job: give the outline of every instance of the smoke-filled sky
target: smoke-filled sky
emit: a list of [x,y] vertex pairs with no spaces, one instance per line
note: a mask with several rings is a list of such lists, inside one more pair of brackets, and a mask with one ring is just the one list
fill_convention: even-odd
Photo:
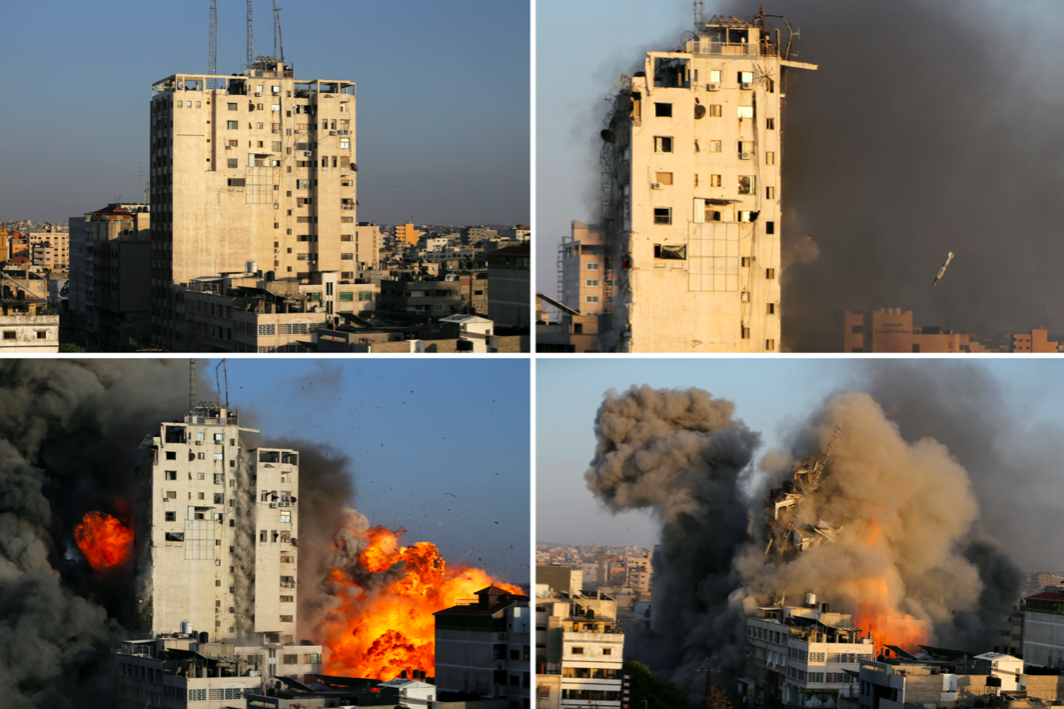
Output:
[[657,542],[660,526],[648,513],[633,511],[612,514],[589,493],[584,476],[596,451],[594,420],[607,390],[624,391],[633,385],[681,389],[696,387],[735,404],[733,416],[760,435],[760,444],[752,447],[753,470],[763,465],[777,470],[779,458],[773,451],[789,452],[813,416],[831,396],[842,393],[867,393],[909,445],[928,437],[943,445],[967,473],[979,512],[976,528],[998,539],[1019,566],[1029,570],[1064,568],[1061,550],[1047,542],[1043,532],[1064,512],[1064,494],[1053,481],[1059,478],[1064,452],[1064,362],[1053,360],[815,360],[649,359],[584,361],[552,359],[537,362],[537,512],[536,541],[575,544],[636,544],[650,549]]
[[[1064,244],[1056,235],[1064,207],[1057,196],[1064,187],[1064,138],[1054,123],[1063,103],[1064,69],[1048,50],[1064,30],[1064,6],[1050,0],[975,0],[961,4],[918,0],[887,2],[839,2],[835,0],[780,0],[765,5],[765,13],[784,14],[800,32],[798,60],[819,64],[817,72],[792,72],[784,115],[785,147],[783,162],[784,250],[811,237],[821,252],[817,261],[793,265],[784,272],[782,310],[785,345],[800,352],[841,350],[842,311],[887,307],[914,309],[916,325],[939,325],[980,334],[1028,330],[1045,320],[1051,332],[1064,330],[1058,265],[1064,256]],[[635,71],[645,51],[671,49],[693,25],[690,1],[590,0],[577,6],[557,0],[540,0],[537,5],[537,172],[538,290],[555,293],[555,247],[573,219],[595,222],[599,216],[598,132],[607,107],[604,99],[618,74]],[[704,14],[754,15],[757,3],[706,1]],[[932,290],[932,281],[949,250],[957,254],[944,280]]]
[[[228,363],[229,404],[240,412],[242,426],[261,429],[263,445],[292,446],[301,451],[301,557],[316,558],[313,543],[347,503],[376,524],[409,529],[403,542],[435,541],[448,562],[466,562],[507,580],[529,581],[529,362],[518,360],[272,360],[232,358]],[[129,566],[110,572],[93,572],[75,557],[72,528],[92,509],[129,517],[129,502],[136,502],[145,435],[158,435],[160,421],[180,419],[188,409],[189,360],[48,359],[0,360],[0,681],[10,706],[90,706],[107,704],[111,683],[108,648],[128,635],[134,616]],[[200,362],[197,400],[210,400],[215,368]]]
[[[527,3],[472,0],[385,2],[334,0],[288,0],[280,5],[285,60],[294,64],[297,78],[356,81],[360,220],[389,224],[415,222],[440,224],[529,223],[530,10]],[[125,201],[143,201],[148,159],[150,85],[175,73],[204,73],[208,70],[209,0],[111,0],[89,3],[64,0],[0,3],[0,25],[4,30],[0,61],[9,69],[0,80],[6,108],[0,136],[0,218],[57,222],[104,207],[118,195]],[[246,2],[218,1],[217,73],[241,72],[246,59]],[[273,3],[254,1],[254,55],[273,55]],[[145,165],[144,180],[138,175],[138,162]]]

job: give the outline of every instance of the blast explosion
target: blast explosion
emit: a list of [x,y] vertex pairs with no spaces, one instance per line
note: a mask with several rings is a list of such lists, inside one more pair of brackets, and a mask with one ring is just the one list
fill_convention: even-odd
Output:
[[523,593],[517,587],[497,581],[480,569],[447,563],[433,544],[424,541],[407,547],[399,544],[405,530],[393,531],[381,526],[370,528],[364,515],[348,508],[343,526],[334,534],[332,556],[325,558],[321,594],[314,602],[325,610],[318,621],[317,637],[332,651],[326,673],[389,680],[398,676],[404,670],[421,670],[433,677],[435,663],[434,612],[473,598],[476,591],[494,584],[514,593]]
[[130,560],[133,544],[133,531],[116,518],[106,513],[91,510],[85,516],[82,522],[74,528],[74,537],[77,545],[93,569],[99,570],[125,563]]
[[945,446],[930,438],[906,440],[872,397],[862,392],[832,396],[791,438],[790,451],[765,455],[758,475],[751,463],[761,438],[733,416],[734,405],[700,390],[656,390],[646,386],[607,394],[596,418],[597,450],[586,476],[589,488],[612,510],[649,509],[661,523],[661,537],[655,560],[655,620],[650,637],[640,639],[641,654],[691,692],[700,689],[706,664],[731,672],[743,665],[742,635],[746,611],[782,601],[795,606],[810,591],[831,604],[832,610],[852,615],[855,625],[872,634],[876,642],[913,648],[920,643],[983,642],[1019,591],[1019,571],[978,529],[979,507],[967,472]]

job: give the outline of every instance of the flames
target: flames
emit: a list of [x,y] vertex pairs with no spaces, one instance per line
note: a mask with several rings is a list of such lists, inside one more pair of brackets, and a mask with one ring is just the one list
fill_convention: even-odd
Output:
[[[898,610],[898,600],[904,595],[904,583],[892,567],[879,576],[848,579],[842,590],[856,600],[856,609],[853,614],[854,625],[872,634],[877,657],[886,645],[895,645],[911,652],[919,650],[918,645],[930,643],[930,635],[927,624],[911,615]],[[866,520],[866,530],[857,536],[865,552],[883,557],[886,543],[879,524],[872,520]]]
[[124,526],[120,520],[108,514],[96,511],[86,513],[81,523],[74,528],[74,537],[78,547],[93,569],[99,570],[122,564],[130,557],[134,538],[132,529]]
[[379,526],[360,532],[347,531],[366,545],[351,569],[329,569],[325,586],[337,604],[328,613],[322,627],[322,643],[332,650],[324,672],[331,674],[388,680],[398,677],[403,670],[421,670],[434,677],[434,612],[475,599],[475,592],[493,584],[513,593],[523,593],[517,587],[496,581],[481,569],[447,564],[433,543],[422,542],[409,546],[400,546],[399,540],[404,530],[395,531]]

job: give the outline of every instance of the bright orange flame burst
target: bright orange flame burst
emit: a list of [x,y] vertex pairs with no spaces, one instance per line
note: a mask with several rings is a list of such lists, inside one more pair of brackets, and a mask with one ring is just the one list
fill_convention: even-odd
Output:
[[94,570],[102,569],[123,563],[131,554],[134,537],[132,529],[125,526],[116,518],[108,514],[90,510],[84,517],[82,522],[75,527],[74,535],[77,545]]
[[[877,657],[886,645],[894,645],[911,652],[918,651],[918,645],[927,644],[930,640],[929,631],[925,623],[910,615],[897,610],[893,598],[897,592],[888,576],[852,578],[845,584],[846,590],[857,600],[857,608],[853,615],[854,625],[873,634]],[[869,519],[867,531],[858,537],[873,553],[885,553],[885,543],[879,524]]]
[[434,677],[434,612],[474,599],[475,592],[493,584],[513,593],[524,595],[518,587],[496,581],[481,569],[448,565],[433,543],[421,542],[408,547],[398,546],[400,534],[379,526],[362,533],[368,545],[357,560],[358,567],[367,572],[382,572],[401,561],[406,563],[404,574],[386,586],[370,590],[362,588],[341,569],[330,569],[327,579],[341,607],[330,613],[324,627],[323,644],[330,648],[331,654],[325,672],[330,674],[388,680],[398,677],[403,670],[421,670]]

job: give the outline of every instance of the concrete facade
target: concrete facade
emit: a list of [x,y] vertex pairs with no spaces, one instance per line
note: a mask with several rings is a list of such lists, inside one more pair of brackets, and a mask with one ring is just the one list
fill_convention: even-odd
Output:
[[1064,667],[1064,593],[1060,590],[1049,590],[1026,597],[1023,625],[1023,657],[1025,662],[1036,665],[1055,668]]
[[531,702],[531,611],[527,597],[512,594],[492,585],[477,592],[478,601],[473,604],[455,606],[435,613],[436,685],[439,691],[474,692],[485,698],[502,698],[508,701],[510,709],[529,709]]
[[545,705],[551,705],[557,690],[557,707],[574,709],[589,706],[620,709],[622,696],[622,671],[624,648],[624,635],[617,620],[617,602],[606,594],[587,595],[562,591],[538,595],[536,607],[536,639],[537,697],[544,699]]
[[239,427],[237,412],[213,406],[200,406],[178,423],[163,423],[159,435],[153,438],[150,490],[150,516],[147,521],[149,579],[141,594],[145,624],[153,635],[176,632],[184,621],[191,623],[194,630],[208,632],[213,639],[242,637],[252,633],[273,633],[281,641],[295,637],[297,598],[296,580],[297,530],[298,453],[290,450],[246,449],[241,435],[257,431]]
[[287,278],[305,280],[318,271],[356,272],[353,242],[356,224],[355,84],[349,81],[296,79],[292,67],[271,59],[256,61],[240,76],[174,75],[153,84],[151,107],[151,202],[155,223],[152,240],[152,295],[153,333],[162,346],[172,349],[180,334],[172,284],[186,284],[195,278],[245,270],[248,261],[260,267],[269,280]]
[[59,346],[59,315],[48,303],[49,280],[44,276],[31,271],[6,269],[0,271],[0,352],[11,354],[36,353],[56,353]]
[[499,249],[487,255],[488,267],[487,271],[488,291],[487,315],[496,325],[517,328],[528,328],[531,324],[531,283],[530,272],[531,256],[529,244]]
[[775,352],[780,350],[781,119],[787,69],[816,69],[814,65],[791,61],[766,23],[716,16],[696,23],[694,34],[675,51],[650,51],[644,58],[643,71],[634,76],[622,75],[614,85],[613,108],[603,132],[603,217],[607,232],[606,269],[616,274],[616,287],[602,290],[603,316],[607,318],[605,350],[631,352]]

